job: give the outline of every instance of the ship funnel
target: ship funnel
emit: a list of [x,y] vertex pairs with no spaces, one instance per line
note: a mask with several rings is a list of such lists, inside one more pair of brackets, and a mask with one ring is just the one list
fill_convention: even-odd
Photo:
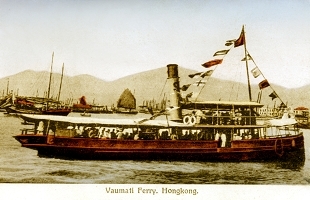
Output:
[[180,107],[181,106],[180,101],[181,96],[180,91],[179,82],[178,69],[178,65],[176,64],[168,64],[167,66],[168,80],[168,84],[170,84],[170,105],[171,107],[175,107],[178,109],[172,109],[170,112],[170,119],[174,121],[178,121],[182,119],[182,115]]

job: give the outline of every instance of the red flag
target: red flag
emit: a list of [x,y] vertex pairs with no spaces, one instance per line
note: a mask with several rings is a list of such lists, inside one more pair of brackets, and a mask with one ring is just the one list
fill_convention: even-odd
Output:
[[234,43],[234,47],[237,47],[243,45],[245,42],[244,25],[241,32],[241,33],[239,37]]
[[271,85],[269,83],[266,79],[262,81],[259,83],[259,88],[262,89],[266,88],[267,87]]
[[209,61],[201,65],[204,66],[202,67],[208,68],[212,66],[217,65],[222,63],[223,59],[216,59]]

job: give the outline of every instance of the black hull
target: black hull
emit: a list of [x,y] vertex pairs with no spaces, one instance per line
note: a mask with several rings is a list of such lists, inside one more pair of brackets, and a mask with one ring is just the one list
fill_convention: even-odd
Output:
[[8,107],[6,108],[5,108],[7,113],[10,114],[36,114],[51,115],[55,115],[66,116],[72,111],[69,109],[52,109],[45,111],[25,109],[18,109],[14,107]]

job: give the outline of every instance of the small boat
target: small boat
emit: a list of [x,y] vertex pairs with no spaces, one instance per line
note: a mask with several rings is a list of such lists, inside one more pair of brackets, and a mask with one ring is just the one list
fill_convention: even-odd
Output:
[[[37,150],[39,155],[62,158],[75,159],[108,160],[114,159],[119,160],[127,159],[132,160],[170,160],[190,161],[194,160],[205,161],[290,161],[302,163],[305,159],[304,139],[302,131],[297,126],[297,121],[285,111],[281,119],[274,119],[261,122],[256,120],[257,114],[256,110],[264,106],[259,102],[251,101],[192,101],[187,94],[185,98],[181,98],[180,93],[181,89],[179,79],[177,64],[168,64],[167,68],[170,99],[170,106],[149,118],[136,119],[131,117],[119,119],[88,118],[25,114],[20,116],[26,124],[33,124],[32,128],[22,129],[22,133],[13,137],[24,147]],[[243,29],[239,39],[234,40],[235,46],[245,45],[244,33]],[[213,61],[202,64],[209,67],[222,62]],[[164,115],[167,119],[155,119],[159,114]],[[266,84],[261,88],[270,86]]]
[[81,96],[83,97],[79,98],[79,103],[75,104],[73,104],[72,109],[73,112],[85,112],[85,110],[90,110],[92,107],[92,105],[88,104],[86,100],[86,97],[85,96]]
[[85,113],[80,113],[81,116],[86,117],[91,117],[91,114],[89,113],[83,112]]
[[5,108],[12,106],[13,103],[12,100],[13,93],[11,92],[9,92],[9,80],[8,78],[6,93],[6,95],[4,95],[4,90],[3,93],[2,97],[0,97],[0,112],[4,112],[6,111]]
[[10,107],[12,104],[12,94],[9,94],[1,98],[0,99],[0,109],[4,111],[5,111],[5,108]]
[[87,113],[102,113],[107,114],[114,113],[110,110],[109,110],[107,106],[92,105],[87,103],[86,98],[85,96],[81,96],[83,97],[79,98],[79,103],[73,104],[72,109],[73,112],[83,112],[87,111]]

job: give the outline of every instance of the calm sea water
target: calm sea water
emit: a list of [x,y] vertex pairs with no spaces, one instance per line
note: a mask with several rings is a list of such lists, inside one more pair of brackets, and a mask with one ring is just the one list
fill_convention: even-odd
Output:
[[[304,130],[306,159],[304,163],[258,162],[234,162],[230,163],[212,162],[180,162],[158,161],[96,161],[66,160],[51,158],[42,158],[37,156],[37,151],[21,147],[21,146],[12,136],[19,134],[22,127],[20,118],[12,116],[7,116],[0,112],[0,182],[5,183],[74,183],[117,184],[271,184],[304,185],[310,183],[310,130]],[[115,115],[108,115],[108,117],[119,117]],[[107,117],[103,115],[96,115],[100,117]],[[134,116],[140,119],[141,115]]]

